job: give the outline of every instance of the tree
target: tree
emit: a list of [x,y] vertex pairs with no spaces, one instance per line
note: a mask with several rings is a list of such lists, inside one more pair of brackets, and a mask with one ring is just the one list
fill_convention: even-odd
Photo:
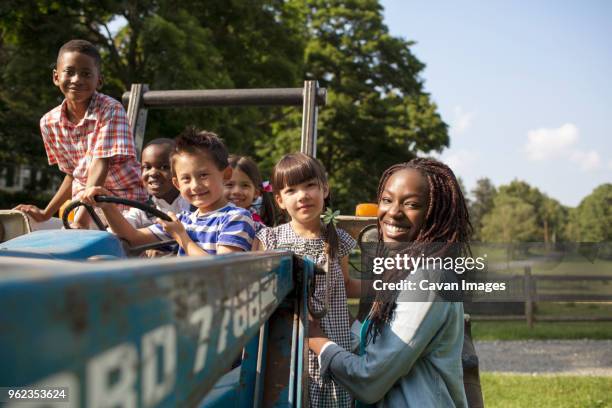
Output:
[[570,221],[568,224],[568,234],[575,242],[612,242],[612,184],[606,183],[595,188],[591,194],[584,198],[576,209],[571,212]]
[[482,178],[477,180],[476,186],[474,188],[471,192],[473,198],[470,204],[469,209],[472,225],[474,230],[473,237],[474,241],[482,240],[481,232],[483,219],[485,215],[491,211],[493,207],[493,201],[497,192],[494,185],[492,183],[489,178]]
[[544,243],[553,243],[562,238],[564,238],[563,233],[567,222],[568,212],[567,208],[562,205],[556,200],[544,195],[543,198],[542,205],[539,212],[541,214],[542,220]]
[[[418,152],[441,151],[449,143],[447,129],[429,95],[424,92],[420,74],[425,66],[410,52],[411,42],[391,36],[383,22],[381,7],[375,0],[255,0],[248,2],[141,0],[107,0],[100,2],[32,0],[2,2],[0,17],[0,129],[11,129],[0,134],[1,141],[17,150],[8,158],[30,163],[45,161],[38,133],[38,119],[61,100],[61,95],[50,82],[51,70],[58,49],[66,40],[77,37],[89,40],[101,49],[105,82],[104,92],[117,98],[135,82],[148,83],[151,89],[282,87],[301,86],[303,79],[317,79],[328,91],[328,105],[320,111],[318,156],[327,167],[338,206],[346,212],[356,202],[370,200],[375,193],[378,178],[385,168],[394,163],[411,159]],[[233,153],[248,153],[260,160],[265,174],[282,154],[299,149],[301,109],[218,108],[212,109],[150,110],[145,139],[174,136],[187,125],[195,125],[220,133]],[[127,24],[116,33],[110,33],[110,22],[121,17]],[[23,124],[13,132],[9,122],[15,118]]]
[[[419,75],[425,66],[409,51],[412,43],[390,35],[382,17],[381,6],[375,0],[302,0],[300,9],[306,10],[307,38],[304,57],[305,77],[319,80],[320,85],[328,89],[328,104],[320,111],[317,154],[324,164],[329,174],[336,206],[346,213],[353,210],[355,203],[373,200],[379,176],[391,164],[412,159],[418,152],[441,151],[449,142],[446,124],[441,119],[436,106],[425,92]],[[270,137],[257,142],[257,152],[268,168],[285,152],[299,149],[299,128],[301,121],[299,113],[292,113],[284,120],[274,125]]]
[[559,234],[565,230],[565,224],[567,221],[567,209],[561,205],[558,201],[549,197],[536,188],[523,181],[518,180],[514,180],[508,185],[500,186],[499,192],[513,196],[532,205],[535,212],[538,234],[534,241],[542,241],[546,243],[556,240]]
[[[23,162],[45,161],[38,133],[38,120],[42,114],[61,101],[61,96],[51,83],[51,68],[60,46],[70,38],[84,38],[97,45],[103,55],[104,92],[118,99],[135,82],[148,83],[151,89],[175,89],[292,86],[301,81],[303,58],[302,29],[296,21],[302,21],[293,6],[274,0],[256,0],[246,3],[235,2],[228,8],[226,3],[191,1],[178,3],[164,0],[84,2],[76,0],[68,0],[61,3],[43,0],[5,1],[0,18],[0,107],[3,103],[10,112],[20,112],[28,118],[27,126],[32,145],[37,147],[36,152],[22,151],[23,131],[0,136],[15,146]],[[162,136],[173,137],[188,124],[214,130],[222,135],[234,152],[252,152],[254,140],[270,132],[270,125],[279,110],[239,109],[179,109],[149,112],[146,139]],[[117,33],[111,33],[109,25],[114,18],[122,18],[127,24]],[[0,124],[0,128],[5,128],[10,114]]]
[[495,196],[493,209],[483,217],[481,234],[484,241],[489,242],[516,243],[514,242],[527,242],[536,240],[538,236],[538,226],[536,220],[536,213],[532,204],[511,195],[505,192],[500,192]]

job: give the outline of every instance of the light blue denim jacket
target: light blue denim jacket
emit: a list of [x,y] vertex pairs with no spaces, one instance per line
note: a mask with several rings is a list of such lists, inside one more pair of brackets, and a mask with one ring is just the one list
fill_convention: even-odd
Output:
[[336,382],[347,389],[355,399],[365,403],[376,403],[376,407],[468,407],[464,389],[461,356],[463,341],[464,315],[462,303],[442,301],[430,302],[398,302],[390,325],[385,326],[375,342],[369,341],[362,357],[343,349],[335,344],[330,344],[321,355],[321,375],[331,375]]

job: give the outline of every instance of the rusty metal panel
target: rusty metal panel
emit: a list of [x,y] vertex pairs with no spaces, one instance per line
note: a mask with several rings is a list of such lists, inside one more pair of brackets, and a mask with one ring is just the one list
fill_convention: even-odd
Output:
[[127,404],[135,406],[195,406],[229,367],[232,359],[258,331],[261,326],[294,287],[292,256],[290,252],[228,255],[211,258],[184,258],[149,260],[129,260],[88,263],[31,260],[3,258],[0,279],[0,359],[0,383],[4,386],[31,386],[45,384],[61,384],[68,387],[72,406],[107,406]]

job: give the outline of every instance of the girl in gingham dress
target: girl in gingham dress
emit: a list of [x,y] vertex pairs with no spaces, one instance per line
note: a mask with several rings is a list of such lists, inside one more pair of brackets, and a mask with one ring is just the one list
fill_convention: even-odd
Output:
[[[331,283],[328,289],[330,302],[327,314],[321,320],[322,329],[332,341],[345,348],[350,348],[349,316],[347,305],[347,294],[353,297],[360,296],[359,281],[350,279],[348,273],[348,253],[357,245],[349,234],[330,223],[326,226],[322,224],[320,219],[329,190],[323,166],[315,159],[300,152],[284,156],[275,166],[271,180],[275,199],[280,208],[286,211],[291,218],[290,222],[274,228],[263,229],[257,235],[254,249],[288,249],[300,256],[308,257],[321,267],[325,267],[328,257],[331,261],[327,269],[331,276]],[[309,399],[311,407],[350,407],[351,399],[347,392],[331,380],[320,378],[318,359],[313,352],[309,350]],[[316,310],[321,310],[326,289],[324,278],[318,278],[312,302]]]

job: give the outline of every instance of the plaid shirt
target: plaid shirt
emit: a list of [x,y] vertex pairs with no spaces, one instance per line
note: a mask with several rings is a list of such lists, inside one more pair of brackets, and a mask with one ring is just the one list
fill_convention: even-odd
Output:
[[123,106],[117,101],[110,97],[100,93],[94,93],[85,116],[77,125],[68,120],[66,109],[66,101],[43,116],[40,123],[42,137],[50,165],[57,164],[60,170],[73,176],[72,193],[73,198],[86,187],[88,170],[94,158],[110,158],[109,168],[104,187],[117,196],[140,201],[146,200],[146,194],[142,185],[140,165],[136,159],[134,142]]

